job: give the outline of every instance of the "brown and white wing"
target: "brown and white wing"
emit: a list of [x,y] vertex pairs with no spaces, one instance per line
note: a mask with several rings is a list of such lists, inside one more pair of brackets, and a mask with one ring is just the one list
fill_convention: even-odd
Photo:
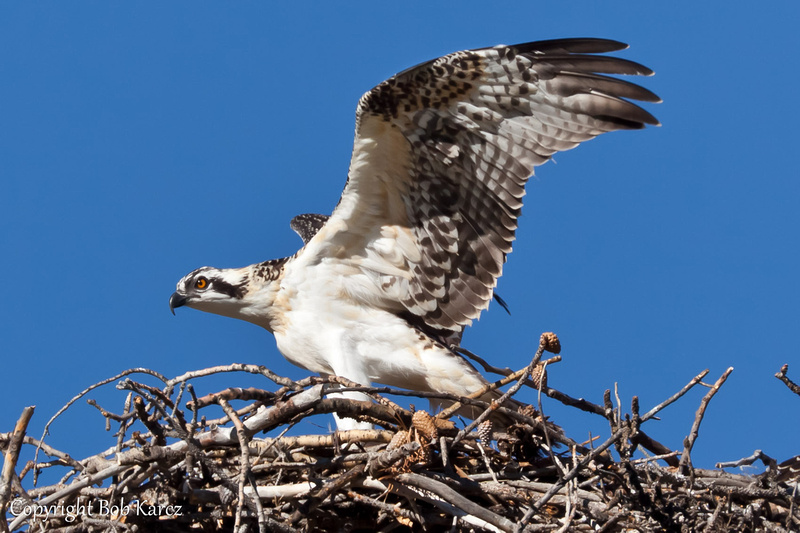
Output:
[[427,330],[456,336],[488,306],[507,254],[511,251],[526,182],[535,167],[547,161],[555,152],[567,150],[602,133],[659,123],[651,114],[627,100],[660,101],[651,91],[608,75],[651,75],[652,70],[630,61],[598,54],[627,48],[621,42],[593,39],[564,39],[454,53],[399,73],[364,95],[358,103],[355,142],[346,186],[340,201],[325,226],[306,248],[315,258],[353,268],[347,282],[349,296],[365,304],[391,310]]
[[290,227],[300,236],[305,246],[310,241],[326,223],[329,217],[321,214],[308,213],[295,216],[290,222]]

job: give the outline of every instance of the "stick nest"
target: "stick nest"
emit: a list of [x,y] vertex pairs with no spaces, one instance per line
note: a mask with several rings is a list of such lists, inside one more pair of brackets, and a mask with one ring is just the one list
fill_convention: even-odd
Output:
[[[796,475],[800,470],[800,458],[778,463],[759,451],[734,463],[716,465],[732,467],[762,460],[767,472],[754,476],[693,468],[690,455],[706,406],[733,369],[729,369],[713,384],[702,383],[706,370],[670,398],[643,414],[635,396],[627,414],[606,390],[604,406],[576,399],[546,386],[546,366],[561,360],[558,356],[542,362],[543,352],[561,350],[556,336],[545,333],[532,363],[518,372],[492,367],[468,352],[484,369],[507,376],[490,387],[513,386],[491,405],[478,400],[487,390],[465,397],[360,386],[340,378],[309,377],[295,382],[256,365],[232,365],[195,371],[170,379],[148,369],[132,369],[95,385],[79,394],[48,423],[96,387],[112,382],[128,393],[122,411],[116,414],[89,400],[105,418],[107,429],[116,428],[116,445],[80,461],[24,433],[34,408],[26,408],[14,431],[0,435],[5,458],[0,486],[0,532],[28,527],[30,531],[386,531],[797,531],[800,526]],[[524,385],[565,404],[607,418],[611,431],[604,441],[576,442],[541,414],[541,403],[531,407],[509,399]],[[641,426],[696,385],[708,387],[682,450],[671,450],[649,437]],[[376,429],[341,431],[320,435],[286,435],[294,425],[312,415],[334,413],[372,423]],[[274,385],[267,388],[232,388],[198,397],[191,381],[204,376],[233,371],[260,374]],[[436,415],[399,406],[386,395],[451,401],[457,404]],[[44,470],[66,472],[58,484],[40,485],[36,477]],[[481,415],[467,425],[452,414],[467,407]],[[149,374],[164,383],[156,388],[131,379],[136,374]],[[373,401],[358,401],[331,393],[354,390],[367,394]],[[36,447],[35,459],[17,465],[21,447]],[[776,377],[800,395],[783,367]],[[51,458],[39,461],[40,452]]]

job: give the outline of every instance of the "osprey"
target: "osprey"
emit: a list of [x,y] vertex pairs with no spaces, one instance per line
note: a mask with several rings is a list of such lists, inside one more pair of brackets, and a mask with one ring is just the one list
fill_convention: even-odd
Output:
[[[602,133],[659,124],[652,115],[629,100],[660,102],[650,90],[608,75],[652,75],[652,70],[628,60],[598,54],[628,48],[617,41],[582,38],[544,41],[457,52],[402,71],[366,93],[358,102],[354,146],[345,189],[331,216],[307,214],[293,218],[290,226],[303,238],[304,246],[292,256],[234,269],[200,268],[181,278],[169,302],[171,309],[183,306],[249,321],[273,333],[280,351],[291,363],[323,375],[337,375],[365,385],[376,382],[395,387],[467,395],[488,383],[476,369],[449,347],[458,344],[463,330],[487,308],[515,236],[527,179],[556,152],[567,150]],[[353,421],[339,421],[339,427],[355,427]]]

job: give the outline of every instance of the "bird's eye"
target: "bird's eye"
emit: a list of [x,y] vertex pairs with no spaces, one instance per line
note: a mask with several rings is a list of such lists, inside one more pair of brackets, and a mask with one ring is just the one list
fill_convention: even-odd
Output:
[[208,279],[204,277],[199,277],[195,282],[195,288],[200,289],[205,289],[208,285]]

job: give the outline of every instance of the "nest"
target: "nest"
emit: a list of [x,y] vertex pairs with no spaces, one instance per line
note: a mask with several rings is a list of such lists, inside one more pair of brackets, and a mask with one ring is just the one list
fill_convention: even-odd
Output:
[[[708,370],[693,378],[685,387],[646,413],[641,413],[635,396],[627,414],[613,404],[608,390],[603,405],[575,399],[546,386],[546,367],[560,360],[558,356],[542,361],[545,351],[559,352],[558,339],[546,333],[531,364],[517,372],[495,368],[466,352],[487,369],[506,377],[468,398],[363,386],[338,378],[310,377],[294,382],[259,365],[232,365],[195,371],[170,379],[148,369],[133,369],[94,385],[77,396],[48,422],[96,387],[112,382],[129,392],[121,413],[111,412],[90,401],[116,430],[116,445],[80,461],[24,433],[34,408],[26,408],[14,431],[0,435],[5,457],[0,488],[0,530],[95,531],[503,531],[796,531],[800,526],[796,475],[800,472],[800,458],[780,464],[759,451],[735,463],[716,465],[732,467],[763,461],[767,472],[754,476],[693,468],[690,454],[706,407],[733,369],[728,369],[713,385],[702,382]],[[541,414],[541,406],[522,405],[509,399],[524,385],[568,405],[608,419],[611,434],[604,441],[576,442]],[[670,450],[646,435],[641,426],[697,385],[709,387],[682,450]],[[270,390],[233,388],[198,397],[190,381],[203,376],[234,371],[260,374],[275,384]],[[339,431],[323,435],[286,436],[289,429],[304,418],[325,412],[370,422],[378,429]],[[450,400],[455,405],[436,415],[398,406],[388,395]],[[40,487],[36,478],[43,469],[66,469],[59,483]],[[466,426],[451,418],[465,406],[482,414]],[[476,400],[491,389],[511,384],[510,389],[491,404]],[[17,466],[21,446],[37,447],[35,460]],[[133,380],[130,376],[144,373],[163,381],[161,389]],[[331,393],[359,390],[374,400],[361,402]],[[786,366],[776,375],[798,395],[800,389],[788,379]],[[210,405],[221,408],[225,416],[207,420]],[[52,459],[39,462],[40,451]],[[245,405],[234,410],[232,400]]]

